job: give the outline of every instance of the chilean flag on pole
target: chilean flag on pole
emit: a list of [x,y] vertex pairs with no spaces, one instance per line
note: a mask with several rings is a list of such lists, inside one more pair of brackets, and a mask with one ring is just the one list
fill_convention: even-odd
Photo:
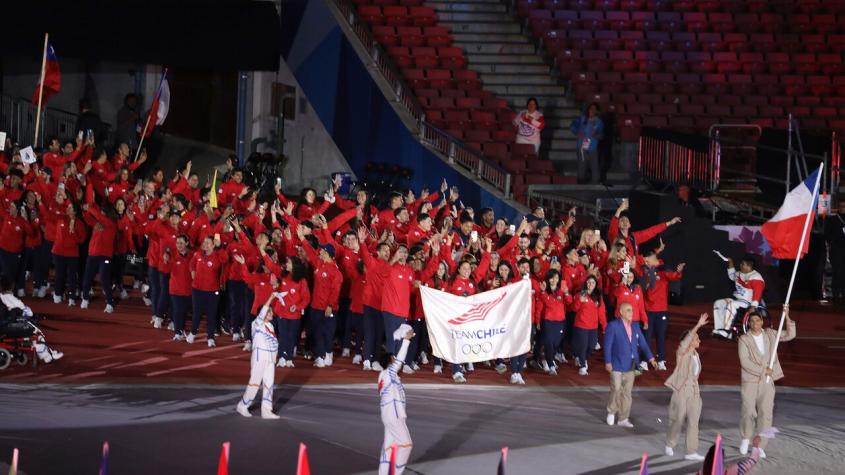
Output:
[[[61,88],[61,76],[58,61],[53,46],[48,41],[46,51],[46,60],[44,64],[43,78],[43,91],[41,102],[42,108],[51,97],[59,92]],[[39,98],[39,90],[42,86],[40,82],[36,86],[32,99],[32,104],[38,104]]]
[[[816,171],[811,174],[801,183],[787,194],[784,202],[776,214],[762,226],[761,232],[768,242],[775,258],[782,259],[799,259],[808,252],[810,225],[815,217],[818,201],[819,182],[822,171],[822,165]],[[799,246],[801,250],[799,255]]]
[[145,137],[150,137],[155,126],[163,124],[169,111],[170,95],[169,83],[166,78],[167,70],[165,69],[162,75],[159,88],[150,108],[145,131]]

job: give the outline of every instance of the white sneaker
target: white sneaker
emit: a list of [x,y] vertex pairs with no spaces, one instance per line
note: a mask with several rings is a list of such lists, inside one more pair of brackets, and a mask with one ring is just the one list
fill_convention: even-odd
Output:
[[64,356],[63,352],[58,351],[50,349],[49,352],[54,362],[60,360]]
[[172,339],[172,341],[179,342],[184,340],[185,338],[185,336],[181,333],[176,333]]
[[641,361],[639,365],[639,369],[644,372],[647,371],[648,371],[648,362],[644,361]]
[[685,461],[686,460],[699,462],[704,460],[706,458],[705,457],[697,453],[692,453],[694,454],[688,454],[684,456]]
[[152,321],[153,328],[160,329],[162,328],[163,319],[162,318],[157,316],[153,316]]
[[119,294],[119,299],[122,300],[127,300],[128,298],[128,293],[125,289],[121,289],[120,293]]
[[236,406],[236,412],[242,416],[248,418],[252,417],[252,416],[247,407],[240,403]]
[[54,294],[53,295],[53,302],[56,304],[58,304],[62,302],[62,296]]
[[139,289],[141,284],[140,281],[136,280],[134,280],[133,283],[133,289]]
[[427,355],[425,351],[422,351],[420,354],[420,363],[423,365],[427,365],[429,361]]
[[767,458],[766,457],[766,454],[764,450],[762,448],[758,448],[760,458],[763,459]]
[[40,298],[46,298],[47,288],[46,286],[43,286],[39,288],[37,292],[37,297]]
[[404,374],[408,374],[410,375],[415,373],[415,371],[410,366],[406,365],[404,365],[402,371]]
[[189,333],[186,337],[186,339],[187,343],[192,344],[193,344],[195,339],[195,335],[193,333]]
[[326,366],[323,358],[321,357],[319,357],[315,359],[314,366],[318,368],[323,368]]
[[83,309],[87,309],[89,306],[90,301],[86,299],[82,299],[80,304],[80,308]]
[[542,368],[544,372],[548,373],[550,369],[548,363],[544,360],[542,363]]
[[365,360],[363,363],[363,370],[368,371],[372,369],[370,360]]
[[350,349],[348,348],[343,348],[341,357],[343,358],[350,357]]
[[286,367],[289,368],[295,368],[293,360],[288,360],[286,363]]
[[608,413],[606,419],[606,421],[607,425],[612,426],[614,425],[615,417],[615,415],[611,413]]
[[510,384],[519,384],[519,374],[517,373],[512,373],[512,374],[510,378]]
[[379,362],[375,361],[377,362],[372,362],[372,370],[375,371],[382,371],[383,369]]
[[470,363],[467,364],[467,372],[474,372],[474,364],[470,362]]
[[601,346],[599,342],[596,342],[594,349],[595,351],[599,351],[601,348]]
[[665,445],[665,450],[664,452],[666,456],[674,456],[674,451],[672,447],[666,446]]
[[285,358],[279,358],[278,362],[277,363],[277,367],[283,368],[286,367],[287,361]]
[[507,370],[507,366],[503,363],[501,363],[497,365],[495,369],[498,374],[504,374]]
[[586,367],[582,367],[580,368],[579,369],[579,375],[584,376],[588,375],[588,371]]
[[581,366],[580,362],[580,358],[576,356],[574,359],[574,362],[575,366],[579,367]]
[[548,374],[551,376],[557,376],[558,373],[557,372],[556,368],[552,367],[549,371]]
[[440,365],[434,365],[433,369],[433,373],[436,374],[442,374],[442,366]]
[[112,305],[108,304],[107,304],[104,310],[104,312],[110,314],[114,313],[114,309]]
[[239,332],[236,332],[232,333],[232,341],[234,342],[238,342],[241,340],[241,336]]
[[25,296],[25,290],[23,289],[18,289],[17,292],[17,297],[20,298],[24,298]]
[[330,367],[333,363],[333,353],[331,352],[327,353],[326,352],[324,359],[326,366]]
[[75,306],[75,299],[71,298],[69,298],[68,301],[68,306],[70,307]]
[[665,361],[659,361],[657,364],[657,370],[664,371],[666,371],[667,370],[666,363]]
[[555,360],[556,361],[562,364],[564,364],[568,362],[564,354],[562,353],[557,353],[554,358]]
[[213,338],[207,340],[208,347],[211,348],[216,347],[216,343],[214,339]]
[[750,441],[749,439],[742,439],[739,451],[742,455],[746,455],[748,452]]
[[632,428],[635,426],[627,419],[625,419],[620,421],[616,424],[619,426],[628,428]]
[[271,412],[267,412],[267,413],[262,412],[262,419],[269,419],[271,420],[280,419],[280,416]]
[[170,321],[167,326],[167,329],[170,331],[175,331],[175,327],[173,322],[171,321]]
[[461,384],[462,384],[466,383],[466,379],[463,374],[464,373],[455,373],[452,378],[454,383]]
[[410,366],[414,371],[418,371],[420,370],[420,366],[415,362],[413,362]]
[[252,341],[250,340],[246,340],[243,346],[243,351],[247,352],[251,352],[252,350]]
[[152,300],[145,296],[143,296],[142,299],[144,304],[149,307],[150,306],[152,305]]
[[518,384],[523,385],[527,384],[526,383],[521,373],[518,373]]
[[362,363],[362,356],[356,354],[352,359],[352,363],[353,365],[357,365]]

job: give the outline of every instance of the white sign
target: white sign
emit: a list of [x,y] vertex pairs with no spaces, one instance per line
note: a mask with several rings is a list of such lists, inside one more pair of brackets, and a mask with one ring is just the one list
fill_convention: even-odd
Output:
[[6,132],[0,132],[0,151],[4,151],[5,149],[6,140],[7,134]]
[[20,148],[20,153],[23,163],[28,164],[32,164],[36,162],[36,157],[31,145],[21,149]]
[[529,352],[531,328],[531,285],[527,279],[517,283],[468,297],[457,296],[427,287],[420,288],[427,326],[434,355],[452,363],[480,362],[500,358],[515,357]]

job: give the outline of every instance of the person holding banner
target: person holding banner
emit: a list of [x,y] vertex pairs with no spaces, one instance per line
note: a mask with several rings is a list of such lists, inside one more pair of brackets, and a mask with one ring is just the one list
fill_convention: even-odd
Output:
[[[407,425],[406,399],[403,385],[399,376],[399,371],[404,364],[411,341],[416,335],[408,324],[401,324],[391,336],[395,340],[401,340],[401,344],[395,356],[391,353],[386,353],[382,355],[380,363],[385,369],[380,372],[378,378],[378,389],[379,393],[381,418],[384,425],[384,440],[380,456],[379,475],[399,475],[403,473],[411,452],[413,445]],[[391,448],[396,444],[395,470],[391,472]]]
[[[776,353],[778,332],[770,328],[763,329],[764,319],[755,309],[749,314],[750,331],[738,339],[738,350],[741,368],[741,394],[742,400],[740,424],[741,444],[739,449],[741,454],[747,454],[750,441],[754,435],[766,431],[772,427],[775,388],[774,381],[781,379],[784,375]],[[790,341],[796,337],[796,323],[789,318],[789,308],[788,304],[783,307],[783,316],[786,326],[786,331],[780,334],[780,341]],[[766,457],[764,450],[767,440],[763,439],[760,445],[761,459]]]
[[610,375],[611,390],[607,407],[607,424],[612,426],[616,417],[617,425],[622,427],[633,428],[633,424],[629,420],[632,401],[632,391],[635,375],[634,371],[639,365],[640,352],[644,352],[650,364],[656,368],[657,364],[650,350],[646,339],[638,325],[633,324],[633,306],[628,303],[622,303],[619,308],[618,312],[621,318],[608,323],[604,339],[604,354],[605,368]]

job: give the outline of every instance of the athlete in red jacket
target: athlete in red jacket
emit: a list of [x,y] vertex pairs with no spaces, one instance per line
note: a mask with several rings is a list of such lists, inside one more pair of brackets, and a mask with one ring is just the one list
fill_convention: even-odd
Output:
[[92,229],[82,286],[82,300],[79,308],[88,308],[91,290],[95,276],[99,274],[101,283],[106,297],[107,304],[104,313],[114,313],[114,304],[112,286],[112,263],[114,255],[114,248],[117,232],[117,226],[116,213],[110,205],[102,211],[95,205],[89,203],[86,207],[83,217]]
[[225,250],[221,249],[222,243],[219,235],[204,239],[200,249],[190,261],[190,268],[192,280],[192,299],[193,309],[191,333],[187,337],[188,343],[192,343],[199,329],[200,318],[204,315],[207,319],[208,347],[217,346],[214,337],[217,330],[218,317],[217,313],[221,289],[224,281],[225,269],[228,259]]
[[174,334],[173,341],[181,341],[185,339],[184,330],[185,318],[192,302],[192,286],[193,280],[190,265],[195,255],[189,250],[189,240],[187,236],[181,235],[177,237],[175,251],[166,250],[161,256],[160,269],[170,275],[169,284],[169,293],[173,312]]
[[313,276],[313,290],[310,303],[309,316],[310,332],[314,337],[314,346],[315,366],[319,368],[333,365],[333,357],[334,337],[337,323],[336,313],[338,306],[343,277],[335,261],[336,250],[333,244],[322,244],[317,254],[310,245],[303,246],[314,269]]
[[579,375],[588,375],[588,359],[595,347],[598,336],[598,328],[600,324],[603,332],[607,325],[605,308],[596,277],[591,275],[586,280],[580,292],[573,297],[573,308],[576,313],[573,338],[573,346],[576,357],[576,363],[579,367]]
[[660,262],[655,251],[650,251],[644,255],[643,283],[645,298],[645,307],[648,317],[648,325],[645,335],[649,345],[654,334],[656,341],[656,348],[657,370],[666,371],[666,364],[665,340],[668,329],[668,304],[669,282],[681,280],[685,263],[678,264],[675,272],[658,269]]

